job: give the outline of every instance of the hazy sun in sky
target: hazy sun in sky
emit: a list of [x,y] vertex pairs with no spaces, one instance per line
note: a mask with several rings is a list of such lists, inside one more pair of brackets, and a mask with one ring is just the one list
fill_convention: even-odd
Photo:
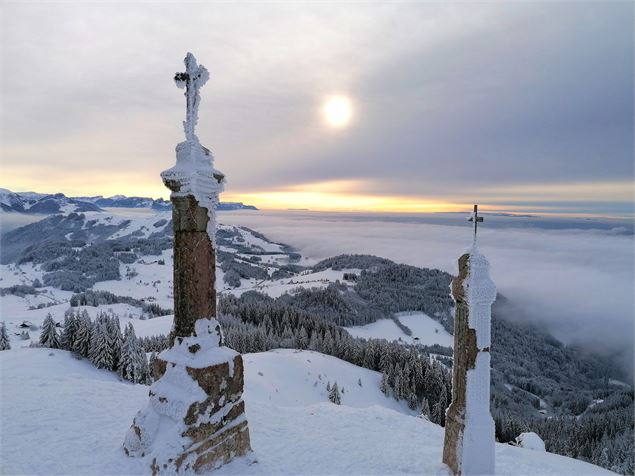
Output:
[[347,96],[331,96],[327,98],[323,106],[323,114],[326,121],[329,126],[337,128],[341,128],[348,125],[352,116],[352,107],[350,99]]

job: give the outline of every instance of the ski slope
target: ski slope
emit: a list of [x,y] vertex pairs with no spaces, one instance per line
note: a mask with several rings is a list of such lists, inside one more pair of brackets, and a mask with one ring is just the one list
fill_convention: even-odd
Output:
[[[447,475],[447,469],[441,463],[443,428],[411,415],[393,400],[382,395],[373,381],[379,379],[379,374],[352,365],[335,358],[307,351],[277,350],[244,356],[246,373],[245,398],[253,449],[258,463],[251,465],[236,461],[216,471],[217,475],[381,475],[404,474]],[[122,449],[123,438],[135,414],[147,401],[148,387],[119,381],[113,373],[96,369],[88,362],[78,360],[66,351],[43,349],[15,349],[0,352],[0,379],[2,430],[0,437],[0,474],[53,475],[149,474],[148,465],[143,460],[126,457]],[[592,475],[615,474],[600,468],[574,459],[501,444],[496,444],[497,475]],[[345,389],[340,407],[327,402],[323,380],[341,382]]]

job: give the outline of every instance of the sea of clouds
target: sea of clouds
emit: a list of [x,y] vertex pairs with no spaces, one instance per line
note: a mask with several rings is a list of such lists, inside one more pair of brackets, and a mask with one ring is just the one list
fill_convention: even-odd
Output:
[[[479,231],[479,248],[490,260],[492,276],[500,293],[522,306],[528,318],[544,323],[555,336],[566,343],[581,343],[603,351],[617,353],[631,374],[633,369],[634,311],[633,235],[621,229],[579,229],[574,223],[571,228],[558,229],[506,227],[498,223],[496,228],[487,228],[487,221]],[[456,274],[458,257],[471,246],[472,234],[462,215],[456,215],[457,226],[434,224],[369,215],[353,215],[300,212],[221,213],[221,223],[247,226],[262,232],[271,239],[292,245],[306,256],[319,259],[343,253],[368,253],[388,258],[400,263],[437,268]]]

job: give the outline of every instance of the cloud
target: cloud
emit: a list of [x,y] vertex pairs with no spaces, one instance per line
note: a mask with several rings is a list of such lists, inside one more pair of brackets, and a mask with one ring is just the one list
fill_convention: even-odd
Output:
[[[171,80],[186,51],[192,50],[213,75],[203,92],[198,136],[215,152],[218,166],[228,175],[233,193],[276,190],[297,184],[338,180],[374,182],[374,194],[396,196],[467,195],[498,186],[626,181],[633,179],[633,5],[628,2],[595,3],[391,4],[380,5],[292,4],[99,4],[11,2],[3,7],[2,65],[3,168],[10,179],[9,188],[25,188],[34,175],[24,164],[41,171],[34,176],[42,182],[53,176],[58,190],[71,191],[70,175],[98,175],[122,193],[133,194],[137,183],[149,184],[174,161],[174,145],[182,139],[183,99]],[[321,101],[334,92],[351,96],[355,110],[351,127],[336,132],[325,127],[320,116]],[[119,168],[135,171],[135,178],[119,173]],[[155,194],[167,194],[158,180]]]
[[[633,338],[634,288],[633,263],[633,235],[621,235],[608,231],[571,229],[557,230],[518,228],[484,228],[479,232],[481,249],[491,262],[493,278],[500,292],[522,307],[529,318],[545,324],[556,337],[567,343],[583,343],[605,351],[621,350],[625,352],[627,364],[632,372]],[[393,216],[393,221],[371,216],[322,213],[259,212],[254,214],[240,213],[222,213],[220,219],[221,223],[246,225],[266,234],[269,238],[296,246],[305,256],[320,259],[342,253],[369,253],[412,265],[437,268],[456,274],[458,256],[470,246],[471,234],[467,228],[404,221],[401,217]]]

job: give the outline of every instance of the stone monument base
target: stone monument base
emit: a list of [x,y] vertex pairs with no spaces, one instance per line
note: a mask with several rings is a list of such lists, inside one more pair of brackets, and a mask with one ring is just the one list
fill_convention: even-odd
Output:
[[[174,346],[158,355],[153,371],[158,378],[150,388],[148,405],[137,413],[124,441],[124,450],[128,456],[147,457],[153,475],[208,472],[234,459],[251,453],[249,433],[242,400],[243,380],[243,362],[239,353],[220,345],[220,333],[217,338],[213,335],[221,330],[215,320],[201,319],[196,324],[197,336],[183,338],[177,337]],[[214,340],[215,346],[209,347],[210,340]]]

